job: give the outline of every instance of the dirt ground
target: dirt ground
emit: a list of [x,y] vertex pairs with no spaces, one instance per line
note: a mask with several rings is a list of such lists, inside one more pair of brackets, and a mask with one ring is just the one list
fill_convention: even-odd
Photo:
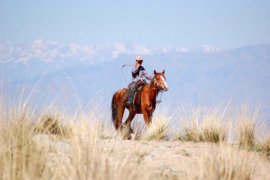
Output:
[[[252,170],[251,179],[270,179],[270,162],[267,157],[259,153],[253,152],[249,152],[245,150],[240,150],[236,147],[223,145],[225,146],[209,143],[198,143],[175,141],[140,141],[118,140],[103,140],[99,142],[104,148],[104,153],[111,153],[112,161],[119,156],[113,154],[119,154],[120,151],[124,160],[127,158],[130,164],[135,163],[141,166],[145,166],[151,170],[159,172],[161,171],[171,177],[175,175],[175,177],[186,177],[195,176],[199,170],[210,171],[212,170],[205,168],[205,160],[217,157],[216,155],[219,154],[225,159],[227,159],[232,165],[235,157],[236,162],[243,163],[239,165],[240,167],[248,165]],[[243,155],[243,161],[236,159]]]

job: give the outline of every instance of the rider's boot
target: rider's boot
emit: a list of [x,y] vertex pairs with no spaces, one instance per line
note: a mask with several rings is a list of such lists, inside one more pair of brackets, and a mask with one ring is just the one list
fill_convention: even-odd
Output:
[[130,89],[128,100],[127,103],[128,106],[134,106],[133,103],[133,99],[135,91],[135,89],[133,88]]

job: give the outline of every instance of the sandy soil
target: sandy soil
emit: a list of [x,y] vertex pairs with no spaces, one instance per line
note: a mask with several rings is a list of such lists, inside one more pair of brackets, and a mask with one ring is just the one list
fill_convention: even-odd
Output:
[[[224,147],[219,145],[208,143],[198,143],[175,141],[140,141],[118,140],[104,140],[99,142],[104,148],[104,153],[112,153],[112,161],[116,158],[113,154],[119,154],[121,151],[123,158],[128,156],[130,164],[135,163],[148,168],[155,171],[161,171],[167,173],[170,177],[175,175],[176,178],[179,174],[183,177],[188,177],[192,176],[193,172],[203,168],[205,161],[202,160],[206,158],[204,157],[210,158],[214,157],[218,153],[224,153],[224,157],[232,155],[227,151],[229,150],[224,150],[225,146]],[[247,162],[252,169],[253,172],[250,179],[270,179],[270,161],[264,156],[258,153],[254,152],[248,152],[245,150],[240,150],[236,147],[230,148],[227,146],[233,153],[235,150],[235,154],[239,153],[243,154],[248,158]]]
[[[245,171],[247,166],[251,168],[251,179],[270,179],[270,160],[266,156],[259,153],[242,150],[235,146],[214,144],[210,143],[199,143],[176,141],[139,141],[115,139],[98,139],[94,144],[94,149],[97,151],[93,153],[97,161],[107,163],[111,166],[119,166],[119,172],[129,172],[123,170],[129,166],[132,170],[135,166],[141,168],[140,172],[145,170],[155,172],[152,174],[157,174],[157,178],[152,179],[179,179],[180,176],[183,179],[205,179],[200,176],[210,178],[206,173],[213,173],[213,168],[218,168],[220,172],[224,163],[226,171],[231,168],[236,169],[239,171]],[[65,165],[72,162],[73,157],[72,146],[67,142],[50,140],[47,135],[37,135],[34,140],[40,148],[55,149],[48,158],[49,166],[51,166],[53,170],[57,166],[52,165],[52,155],[54,158],[56,152],[61,152],[62,156],[57,156],[56,162],[63,161]],[[89,139],[85,139],[85,142],[89,142]],[[211,162],[214,162],[214,167],[212,166]],[[216,177],[211,179],[221,179]],[[165,178],[161,178],[161,176],[165,176]]]

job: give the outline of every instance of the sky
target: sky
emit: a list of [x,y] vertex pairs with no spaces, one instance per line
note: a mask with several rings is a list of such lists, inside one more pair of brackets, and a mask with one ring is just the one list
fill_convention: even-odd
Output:
[[30,0],[12,0],[6,1],[0,0],[0,41],[8,41],[20,43],[27,43],[32,42],[38,39],[58,41],[63,43],[96,44],[112,43],[115,42],[140,44],[154,48],[158,47],[177,46],[190,46],[211,45],[218,48],[229,49],[255,44],[270,43],[270,0],[228,0],[224,1],[218,0],[205,0],[201,1],[189,0],[172,0],[168,1],[162,0],[138,0],[134,1],[128,0],[116,0],[112,1],[100,0],[71,1],[55,0],[38,1]]
[[[34,75],[41,73],[43,76],[43,68],[49,66],[52,71],[63,69],[82,67],[95,65],[106,72],[114,71],[120,83],[124,81],[120,73],[121,66],[116,63],[132,63],[137,55],[142,55],[146,60],[144,64],[148,72],[153,72],[154,67],[160,71],[165,68],[168,75],[168,82],[175,82],[169,87],[177,86],[169,92],[183,92],[186,98],[189,94],[191,98],[201,97],[206,99],[216,92],[215,87],[221,88],[220,98],[223,92],[223,82],[229,82],[227,88],[234,87],[236,92],[228,91],[229,95],[236,97],[247,89],[240,91],[242,87],[233,86],[239,84],[236,77],[224,74],[218,77],[219,72],[239,72],[233,69],[241,66],[238,76],[239,82],[243,82],[241,77],[251,83],[253,88],[248,89],[257,100],[263,102],[267,99],[269,86],[269,69],[270,21],[270,0],[182,0],[138,0],[134,1],[128,0],[79,0],[75,1],[61,0],[45,0],[41,1],[33,0],[0,0],[0,72],[0,85],[9,75],[2,72],[10,73],[13,79],[27,79],[26,75],[19,75],[28,71]],[[87,78],[103,76],[99,71],[95,74],[88,74],[81,76],[79,69],[78,77],[88,76]],[[223,50],[228,53],[232,52],[234,59],[225,62],[229,57]],[[185,69],[184,73],[178,70],[188,65],[190,69]],[[213,73],[210,77],[204,81],[200,80],[208,76],[208,72]],[[102,67],[109,64],[115,62],[115,66]],[[199,87],[202,85],[206,87],[203,92]],[[221,86],[217,84],[210,85],[216,82],[222,82]],[[86,83],[87,88],[92,88],[91,84]],[[156,65],[156,60],[161,60],[160,64]],[[83,85],[87,81],[77,81]],[[233,51],[238,47],[241,51]],[[191,95],[189,89],[194,90]],[[219,55],[214,54],[221,50]],[[202,59],[208,62],[197,61]],[[17,70],[9,70],[10,67]],[[209,90],[208,86],[214,88]],[[46,66],[42,62],[46,62]],[[104,80],[112,80],[108,78]],[[186,85],[182,85],[183,81]]]

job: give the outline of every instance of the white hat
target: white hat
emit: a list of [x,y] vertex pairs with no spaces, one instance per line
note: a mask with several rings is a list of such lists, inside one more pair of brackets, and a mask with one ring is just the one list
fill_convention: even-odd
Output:
[[135,60],[138,61],[143,61],[143,57],[141,56],[137,56]]

